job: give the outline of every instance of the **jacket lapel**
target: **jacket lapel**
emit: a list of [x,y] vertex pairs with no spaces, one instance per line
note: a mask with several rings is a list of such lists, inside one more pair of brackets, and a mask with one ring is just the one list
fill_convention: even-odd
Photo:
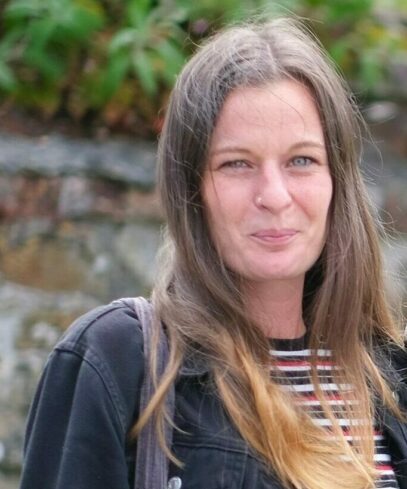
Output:
[[[382,418],[383,424],[383,431],[387,439],[394,469],[396,474],[400,489],[407,489],[407,423],[398,419],[390,412],[385,407]],[[382,357],[379,363],[388,379],[393,390],[393,396],[396,401],[403,412],[407,414],[407,386],[406,382],[407,376],[407,357],[406,350],[398,346],[387,351],[385,349],[381,349]],[[388,360],[383,362],[383,357]]]
[[388,442],[390,453],[391,453],[393,466],[396,474],[400,489],[407,489],[407,429],[406,424],[398,420],[390,413],[386,410],[383,419],[383,430]]

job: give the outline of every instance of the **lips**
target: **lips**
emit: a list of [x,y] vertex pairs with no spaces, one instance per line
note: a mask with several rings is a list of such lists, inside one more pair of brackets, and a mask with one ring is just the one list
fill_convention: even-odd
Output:
[[262,230],[259,230],[252,234],[252,236],[259,238],[269,238],[273,239],[286,238],[291,237],[297,234],[298,231],[294,229],[266,229]]
[[265,245],[274,249],[279,249],[283,246],[289,245],[295,238],[298,233],[298,231],[294,229],[262,229],[264,230],[259,230],[249,236],[259,244]]

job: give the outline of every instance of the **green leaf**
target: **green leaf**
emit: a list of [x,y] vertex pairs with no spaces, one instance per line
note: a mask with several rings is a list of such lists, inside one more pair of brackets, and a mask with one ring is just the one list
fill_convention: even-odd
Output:
[[4,63],[0,60],[0,88],[6,91],[10,92],[16,87],[17,83],[16,79],[11,69]]
[[154,50],[158,53],[164,63],[165,68],[163,71],[163,76],[167,83],[171,86],[174,82],[175,75],[177,75],[185,62],[185,56],[181,48],[177,46],[168,40],[164,40],[156,46],[155,46]]
[[135,27],[142,27],[148,17],[153,9],[151,0],[128,0],[128,6],[126,14],[128,25]]
[[78,5],[79,6],[74,6],[70,9],[69,14],[61,18],[61,27],[64,27],[66,33],[68,33],[69,37],[77,39],[89,39],[90,34],[96,30],[100,29],[104,25],[105,21],[103,14],[101,11]]
[[14,49],[23,36],[24,32],[24,28],[16,28],[6,33],[0,43],[0,59],[11,59],[16,56],[13,56]]
[[4,8],[4,15],[6,20],[11,19],[17,19],[35,16],[35,15],[39,13],[41,9],[41,5],[39,0],[13,0]]
[[100,0],[76,0],[76,5],[84,11],[86,11],[96,17],[105,19],[105,15],[103,7],[101,5]]
[[188,20],[190,16],[191,8],[183,7],[182,8],[178,7],[177,9],[171,10],[167,13],[166,17],[170,22],[180,24],[188,21]]
[[37,69],[42,76],[47,80],[51,82],[58,82],[64,73],[66,66],[66,60],[51,53],[36,49],[35,46],[30,46],[24,54],[24,58],[26,65]]
[[330,22],[337,23],[337,22],[354,24],[358,19],[367,17],[372,12],[373,6],[373,0],[331,0],[325,4],[326,12],[326,22]]
[[148,56],[145,51],[138,50],[133,57],[132,62],[133,68],[135,73],[139,80],[142,87],[149,96],[155,95],[158,89],[156,77],[152,63],[151,57]]
[[119,31],[112,39],[109,45],[108,49],[109,53],[114,53],[121,50],[133,45],[137,37],[137,30],[132,28],[127,28]]
[[105,102],[111,98],[119,88],[126,76],[130,68],[130,59],[127,53],[118,53],[110,58],[107,69],[101,74],[102,78],[100,86],[100,93],[97,98],[101,101]]
[[43,50],[46,45],[51,38],[57,26],[51,22],[47,19],[39,19],[32,22],[27,29],[26,34],[30,41],[31,47],[34,50],[38,51]]

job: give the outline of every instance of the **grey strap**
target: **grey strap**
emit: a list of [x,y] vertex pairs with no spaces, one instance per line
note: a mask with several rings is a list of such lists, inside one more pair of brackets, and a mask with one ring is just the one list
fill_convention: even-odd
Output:
[[[154,419],[150,418],[137,439],[137,449],[135,465],[135,476],[134,489],[163,489],[167,487],[169,462],[157,439]],[[154,387],[151,376],[149,361],[151,353],[153,310],[151,303],[141,297],[122,300],[128,304],[131,303],[141,324],[143,333],[144,343],[145,372],[140,394],[140,413],[144,410],[154,393]],[[159,333],[157,374],[159,379],[163,373],[168,362],[169,354],[167,338],[161,326]],[[173,385],[167,395],[165,403],[170,419],[174,418],[175,396],[175,389]],[[172,441],[172,427],[166,422],[165,433],[167,446],[171,447]]]

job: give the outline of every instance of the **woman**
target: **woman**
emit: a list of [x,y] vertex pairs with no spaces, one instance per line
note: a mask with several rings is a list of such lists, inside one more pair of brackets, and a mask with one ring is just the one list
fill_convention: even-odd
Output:
[[403,373],[407,363],[401,339],[385,298],[377,230],[359,171],[360,149],[359,116],[346,89],[314,39],[292,20],[280,19],[266,24],[230,28],[208,41],[186,65],[173,90],[159,147],[159,183],[168,226],[161,266],[152,297],[155,314],[162,320],[169,340],[171,358],[154,398],[140,417],[138,411],[140,385],[143,379],[142,336],[132,309],[116,303],[83,316],[69,330],[50,356],[31,410],[27,433],[22,489],[100,488],[111,489],[131,487],[134,471],[134,438],[150,416],[155,416],[161,436],[165,394],[175,382],[176,400],[169,487],[218,489],[241,488],[351,489],[376,487],[407,488],[407,433],[403,411],[407,402]]

